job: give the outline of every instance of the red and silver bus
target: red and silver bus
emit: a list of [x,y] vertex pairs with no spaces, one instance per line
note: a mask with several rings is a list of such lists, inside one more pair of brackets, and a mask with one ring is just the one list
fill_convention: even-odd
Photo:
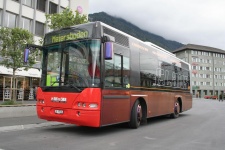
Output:
[[190,86],[190,65],[179,59],[173,54],[149,42],[144,42],[101,22],[94,22],[83,24],[70,27],[51,32],[45,35],[43,47],[42,72],[40,86],[37,91],[37,114],[39,118],[50,121],[55,121],[73,124],[81,126],[100,127],[115,124],[128,122],[131,128],[138,128],[142,123],[146,123],[148,118],[164,115],[169,115],[174,118],[177,118],[181,112],[188,110],[192,107],[192,98]]

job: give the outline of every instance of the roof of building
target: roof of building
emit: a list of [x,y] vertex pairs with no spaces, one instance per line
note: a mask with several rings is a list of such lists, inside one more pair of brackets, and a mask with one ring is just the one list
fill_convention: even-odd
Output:
[[184,45],[184,46],[177,49],[173,51],[172,52],[172,53],[176,53],[180,51],[189,50],[196,50],[210,52],[222,53],[225,54],[225,50],[220,49],[211,47],[204,46],[191,44],[186,44],[188,45]]

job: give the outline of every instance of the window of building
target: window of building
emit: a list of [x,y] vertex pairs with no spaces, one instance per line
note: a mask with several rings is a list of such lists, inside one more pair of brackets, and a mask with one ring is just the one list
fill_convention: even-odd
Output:
[[198,58],[196,57],[192,57],[192,62],[198,62]]
[[217,79],[218,77],[218,75],[214,75],[214,78]]
[[196,77],[196,78],[200,75],[196,73],[192,73],[192,77]]
[[206,74],[206,78],[210,78],[211,77],[210,74]]
[[32,7],[32,2],[34,1],[30,0],[22,0],[22,4],[26,5],[27,6]]
[[57,13],[57,5],[51,2],[49,4],[49,14],[52,14]]
[[197,66],[192,66],[193,71],[194,70],[197,70]]
[[7,12],[6,11],[5,19],[5,23],[6,27],[13,28],[15,28],[17,24],[17,15]]
[[193,85],[197,85],[196,80],[195,82],[194,80]]
[[38,22],[36,20],[35,30],[35,34],[39,36],[44,36],[44,23]]
[[31,19],[26,18],[22,17],[21,26],[22,28],[27,30],[30,31],[31,31],[32,23]]
[[37,9],[41,11],[45,12],[45,11],[46,7],[45,9],[46,5],[46,0],[37,0]]

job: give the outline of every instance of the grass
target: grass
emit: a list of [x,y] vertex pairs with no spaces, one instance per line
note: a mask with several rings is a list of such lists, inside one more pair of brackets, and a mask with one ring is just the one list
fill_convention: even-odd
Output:
[[11,100],[10,100],[9,101],[5,101],[1,104],[0,105],[19,105],[22,104],[15,101]]

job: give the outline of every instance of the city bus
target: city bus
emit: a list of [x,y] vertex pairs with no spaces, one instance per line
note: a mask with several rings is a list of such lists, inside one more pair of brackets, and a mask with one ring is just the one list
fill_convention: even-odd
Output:
[[[190,86],[190,65],[177,57],[173,54],[156,45],[149,42],[144,42],[127,34],[104,23],[97,21],[65,28],[47,33],[44,38],[44,42],[41,48],[43,52],[41,82],[37,90],[37,100],[36,107],[38,118],[50,121],[55,121],[83,126],[94,127],[101,127],[114,124],[127,123],[130,128],[137,128],[142,124],[146,124],[148,118],[165,115],[167,115],[173,118],[177,118],[179,114],[192,108],[192,98]],[[25,52],[25,57],[28,58],[26,52],[33,46],[28,46]]]

